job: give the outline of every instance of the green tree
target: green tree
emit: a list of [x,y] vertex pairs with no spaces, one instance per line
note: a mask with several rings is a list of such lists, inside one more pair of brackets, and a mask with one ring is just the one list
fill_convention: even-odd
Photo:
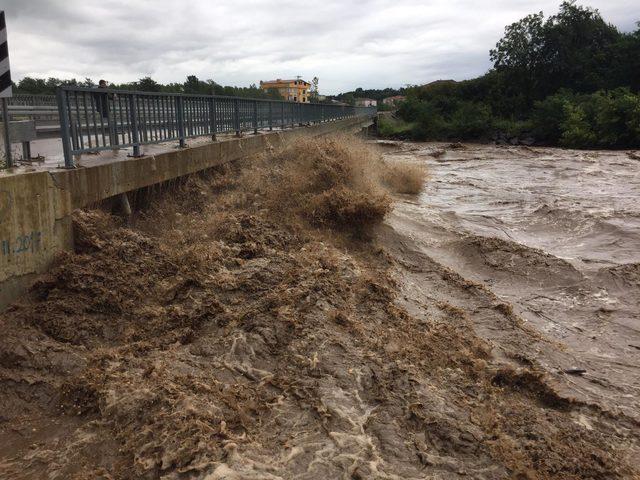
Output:
[[157,82],[150,77],[146,76],[137,81],[137,89],[142,91],[151,92],[159,92],[162,90],[162,86]]
[[209,83],[198,79],[198,77],[194,75],[188,75],[183,85],[183,92],[189,94],[194,94],[203,95],[212,94],[212,85]]
[[520,91],[529,92],[534,92],[538,89],[537,81],[546,64],[544,57],[545,45],[545,28],[543,12],[529,15],[505,28],[505,35],[497,44],[495,49],[490,50],[490,59],[494,62],[494,66],[498,72],[506,73],[509,79]]
[[19,93],[32,94],[42,94],[47,92],[47,85],[44,79],[38,79],[27,76],[20,80],[17,85]]
[[562,2],[558,13],[544,21],[543,13],[530,15],[506,27],[504,36],[490,52],[490,58],[494,63],[495,69],[506,74],[508,81],[516,85],[519,91],[527,92],[529,105],[535,100],[539,100],[561,88],[569,88],[581,92],[592,92],[599,89],[620,86],[611,84],[611,73],[613,69],[613,59],[611,52],[624,36],[616,28],[603,20],[598,10],[579,6],[572,2]]

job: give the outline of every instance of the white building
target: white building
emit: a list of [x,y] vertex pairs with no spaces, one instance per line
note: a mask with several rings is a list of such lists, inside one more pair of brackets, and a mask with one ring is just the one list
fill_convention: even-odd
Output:
[[356,98],[355,100],[355,104],[356,106],[367,107],[373,107],[377,106],[377,100],[373,99],[365,98]]

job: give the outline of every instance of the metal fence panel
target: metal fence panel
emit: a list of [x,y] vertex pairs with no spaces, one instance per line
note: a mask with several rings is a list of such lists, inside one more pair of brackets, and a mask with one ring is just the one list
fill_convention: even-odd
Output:
[[56,106],[56,95],[31,94],[17,94],[7,99],[10,106]]
[[[286,128],[305,124],[326,122],[359,116],[371,116],[375,114],[375,107],[359,107],[323,104],[300,103],[272,100],[219,96],[172,94],[126,91],[98,88],[60,87],[55,98],[57,105],[66,167],[74,168],[74,156],[84,153],[132,147],[134,156],[139,156],[141,145],[177,141],[182,148],[189,137],[208,136],[214,138],[217,134],[234,132],[238,135],[248,131],[257,132],[261,129]],[[23,102],[36,101],[24,98]]]

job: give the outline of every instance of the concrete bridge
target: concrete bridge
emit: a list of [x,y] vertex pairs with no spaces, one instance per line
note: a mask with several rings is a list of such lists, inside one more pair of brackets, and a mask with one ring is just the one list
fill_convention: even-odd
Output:
[[210,135],[190,138],[185,148],[177,148],[175,142],[164,142],[139,146],[138,156],[128,156],[126,149],[92,151],[75,156],[76,168],[63,168],[61,147],[64,139],[50,140],[51,156],[43,163],[20,166],[0,171],[0,311],[27,289],[39,273],[45,272],[58,252],[73,249],[74,244],[71,215],[74,210],[96,204],[108,199],[197,172],[277,147],[300,136],[319,136],[338,131],[357,132],[373,123],[373,115],[361,115],[332,121],[326,121],[293,128],[273,128],[248,135],[222,134],[213,142]]

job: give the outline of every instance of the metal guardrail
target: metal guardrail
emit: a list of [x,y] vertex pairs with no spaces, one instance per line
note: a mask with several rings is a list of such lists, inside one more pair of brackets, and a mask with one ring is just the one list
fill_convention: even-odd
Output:
[[65,163],[66,168],[75,168],[74,157],[83,153],[133,147],[133,156],[140,156],[141,145],[177,141],[180,147],[185,147],[187,138],[202,136],[210,136],[215,139],[216,134],[234,132],[239,136],[243,132],[252,130],[255,134],[260,129],[284,128],[313,123],[318,123],[375,114],[375,107],[360,107],[304,103],[210,95],[167,94],[94,88],[61,87],[57,91],[57,101]]
[[47,121],[49,122],[58,120],[58,112],[57,105],[31,105],[27,106],[23,105],[8,105],[8,113],[12,121],[13,120],[18,120],[27,119]]
[[36,128],[37,139],[50,138],[60,138],[60,130],[58,110],[57,105],[38,105],[40,106],[9,105],[7,110],[11,122],[29,120],[35,122]]
[[9,106],[56,106],[56,95],[32,94],[16,94],[11,97],[7,98]]

